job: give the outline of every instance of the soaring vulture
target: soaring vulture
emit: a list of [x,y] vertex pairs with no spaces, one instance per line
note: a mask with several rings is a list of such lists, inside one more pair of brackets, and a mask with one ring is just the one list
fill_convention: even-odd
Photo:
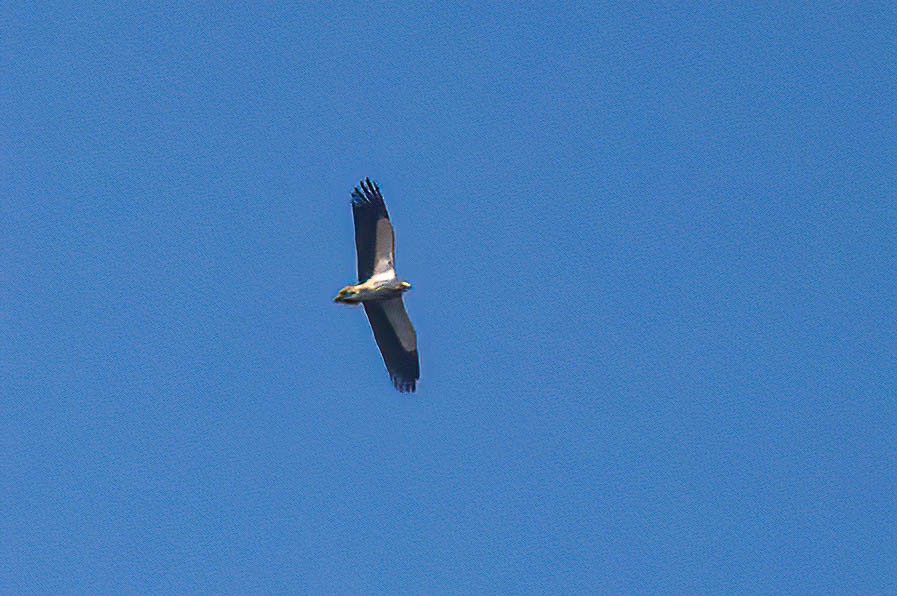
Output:
[[349,304],[363,304],[377,344],[394,385],[401,392],[414,392],[420,375],[415,331],[404,307],[402,294],[411,288],[411,284],[397,277],[394,265],[395,242],[393,229],[379,187],[366,177],[352,193],[352,205],[354,218],[357,259],[358,284],[347,286],[340,290],[334,301]]

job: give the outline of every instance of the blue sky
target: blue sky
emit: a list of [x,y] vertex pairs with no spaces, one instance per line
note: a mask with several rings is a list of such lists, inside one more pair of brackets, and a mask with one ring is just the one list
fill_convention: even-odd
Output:
[[[155,5],[9,2],[0,10],[0,409],[0,592],[17,592],[641,592],[893,593],[897,586],[895,324],[897,12],[892,3],[737,3],[669,5],[617,3],[297,3]],[[393,391],[362,311],[330,302],[337,289],[355,280],[350,190],[365,175],[379,181],[396,228],[398,272],[415,285],[405,301],[418,332],[423,377],[413,398]]]

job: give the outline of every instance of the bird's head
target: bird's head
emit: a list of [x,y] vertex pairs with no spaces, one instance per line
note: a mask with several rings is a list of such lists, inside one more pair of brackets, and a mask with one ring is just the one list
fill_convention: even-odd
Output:
[[352,298],[358,294],[357,290],[352,286],[346,286],[339,291],[337,295],[333,300],[335,302],[351,302]]

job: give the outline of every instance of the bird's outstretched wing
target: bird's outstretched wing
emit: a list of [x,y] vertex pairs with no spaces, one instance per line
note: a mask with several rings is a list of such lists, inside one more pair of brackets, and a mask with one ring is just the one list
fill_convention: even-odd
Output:
[[394,234],[382,195],[377,185],[367,177],[352,193],[352,202],[355,232],[358,278],[360,283],[378,275],[387,278],[395,277],[394,262]]
[[402,392],[414,392],[420,375],[415,331],[404,307],[403,299],[399,296],[388,300],[363,302],[364,307],[373,331],[375,339],[395,387]]

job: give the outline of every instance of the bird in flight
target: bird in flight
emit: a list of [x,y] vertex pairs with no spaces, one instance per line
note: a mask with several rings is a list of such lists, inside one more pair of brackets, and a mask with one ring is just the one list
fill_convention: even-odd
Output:
[[352,193],[352,201],[357,259],[358,284],[344,287],[334,298],[334,302],[363,305],[374,334],[375,339],[394,385],[401,392],[414,392],[420,375],[415,331],[404,307],[402,294],[412,288],[411,284],[397,277],[394,264],[395,242],[393,229],[379,187],[366,177]]

